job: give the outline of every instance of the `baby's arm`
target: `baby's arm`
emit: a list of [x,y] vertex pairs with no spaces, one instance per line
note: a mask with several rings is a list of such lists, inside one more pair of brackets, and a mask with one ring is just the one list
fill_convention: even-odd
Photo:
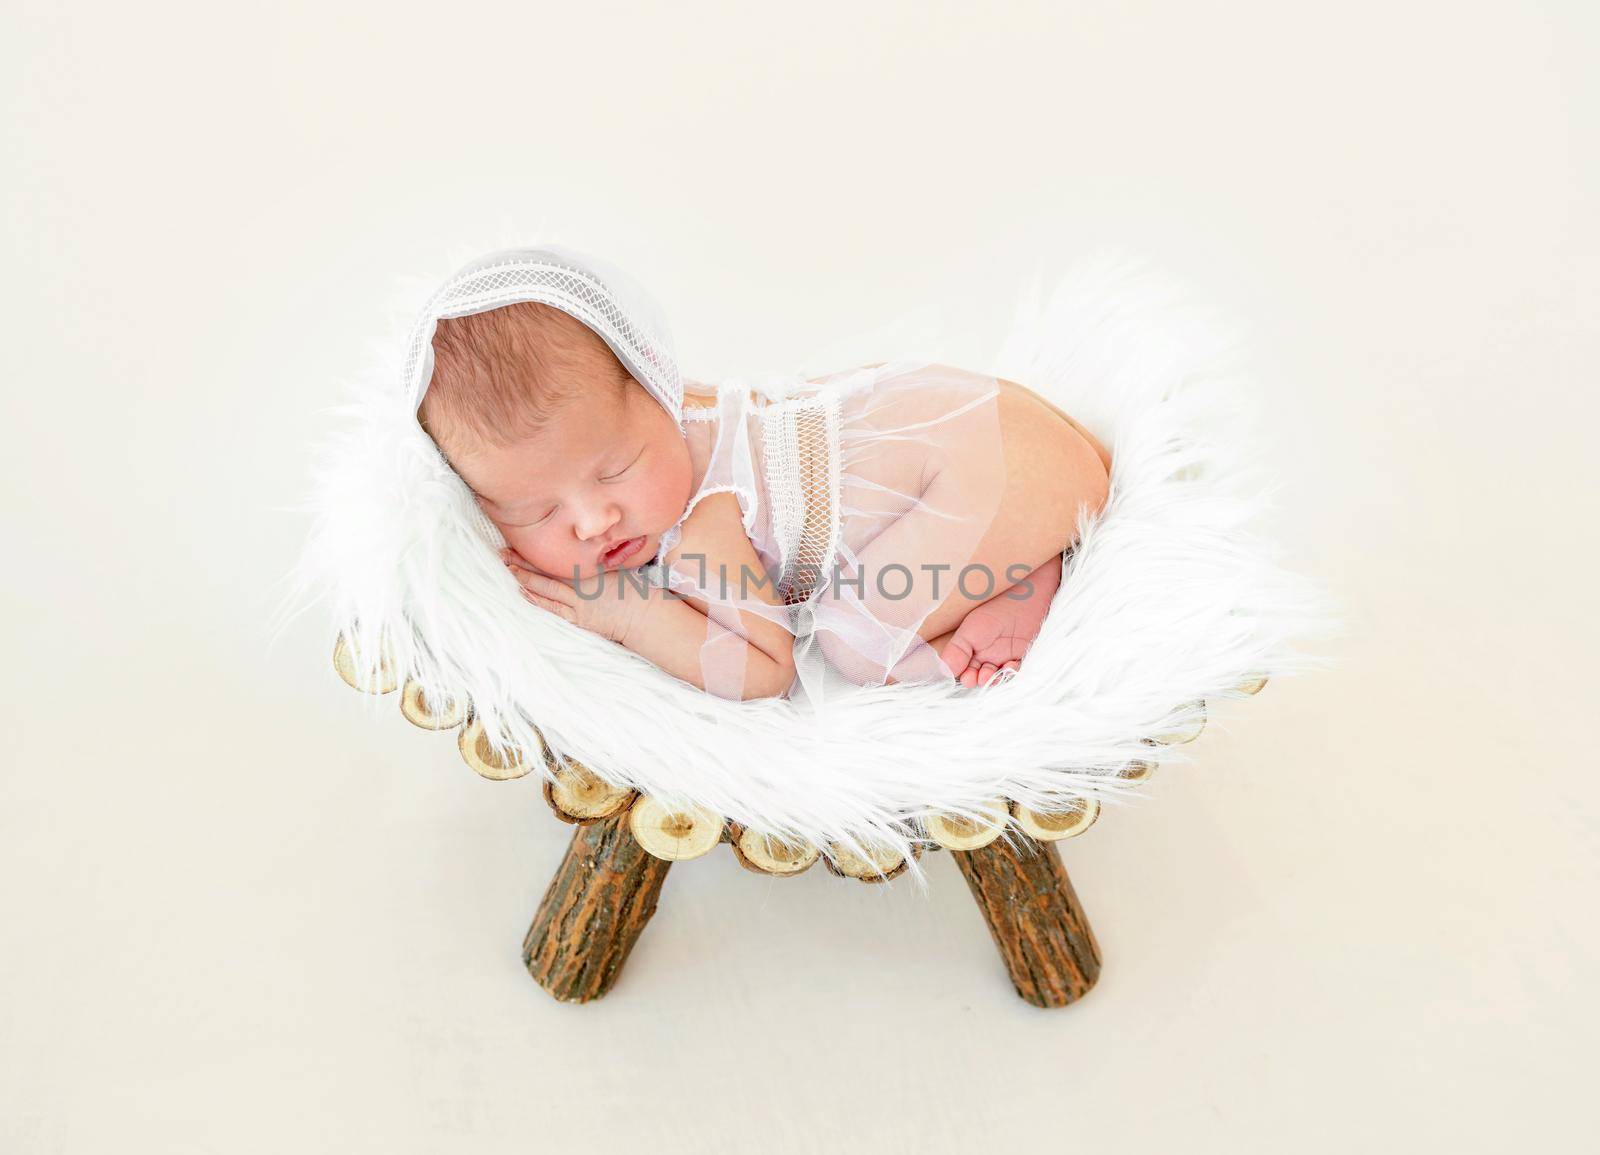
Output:
[[[633,631],[621,640],[623,644],[669,673],[702,689],[707,689],[701,654],[712,626],[706,614],[697,609],[690,598],[663,596],[652,600],[650,609],[641,616]],[[780,659],[746,641],[747,653],[743,676],[739,683],[740,700],[780,696],[788,690],[794,679],[793,655]]]
[[[680,542],[662,561],[715,595],[768,607],[767,611],[748,612],[723,603],[714,608],[702,599],[681,592],[654,598],[620,642],[667,672],[704,689],[729,697],[736,686],[741,700],[784,695],[795,678],[791,634],[782,623],[781,602],[743,528],[739,506],[733,493],[716,493],[702,499],[682,526]],[[705,666],[708,660],[724,675],[708,688]],[[709,640],[713,650],[704,652]]]

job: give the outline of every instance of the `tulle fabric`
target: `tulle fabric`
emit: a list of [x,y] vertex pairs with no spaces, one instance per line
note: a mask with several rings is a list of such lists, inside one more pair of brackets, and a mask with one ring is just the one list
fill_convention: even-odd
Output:
[[[821,709],[833,695],[852,687],[952,679],[920,628],[958,586],[968,597],[1009,584],[1003,575],[975,571],[962,578],[1000,505],[1006,480],[995,378],[922,361],[903,361],[851,371],[814,381],[778,376],[724,381],[713,390],[689,385],[684,429],[693,461],[707,461],[704,477],[678,525],[663,536],[656,560],[657,581],[706,605],[708,627],[699,662],[708,693],[741,698],[749,662],[743,613],[778,623],[791,635],[797,675],[787,694]],[[680,526],[702,499],[719,491],[735,493],[762,572],[751,575],[680,555]]]

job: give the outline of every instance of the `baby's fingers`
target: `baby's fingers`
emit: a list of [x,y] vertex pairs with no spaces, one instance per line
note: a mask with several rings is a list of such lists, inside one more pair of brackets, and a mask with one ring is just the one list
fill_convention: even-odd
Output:
[[536,572],[531,565],[514,550],[508,547],[499,550],[499,559],[515,574]]
[[520,591],[525,600],[538,607],[553,613],[572,623],[576,624],[575,614],[571,607],[534,592],[525,587]]
[[568,606],[572,604],[573,592],[570,586],[546,575],[527,569],[521,568],[515,563],[508,561],[507,566],[510,573],[526,593],[536,594],[547,600]]
[[515,574],[531,574],[547,577],[550,576],[539,570],[514,550],[508,547],[500,550],[499,555],[501,561]]

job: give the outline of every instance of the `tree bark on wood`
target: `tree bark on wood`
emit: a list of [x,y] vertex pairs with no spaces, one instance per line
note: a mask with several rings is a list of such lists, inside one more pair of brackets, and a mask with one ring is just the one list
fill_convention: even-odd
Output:
[[1054,844],[1024,840],[1020,849],[1004,837],[979,849],[951,852],[991,930],[1019,996],[1037,1007],[1063,1007],[1086,994],[1098,978],[1101,962],[1098,946]]
[[628,829],[628,813],[577,828],[561,865],[553,878],[524,941],[523,958],[532,977],[557,1000],[582,1003],[603,997],[613,986],[629,954],[656,909],[661,888],[671,863],[646,853]]

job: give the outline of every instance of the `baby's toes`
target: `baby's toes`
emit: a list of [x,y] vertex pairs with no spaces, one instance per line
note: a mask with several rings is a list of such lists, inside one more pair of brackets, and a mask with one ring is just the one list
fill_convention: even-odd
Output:
[[962,638],[956,635],[945,647],[940,656],[941,663],[952,677],[959,678],[960,674],[968,668],[972,659],[972,647]]

